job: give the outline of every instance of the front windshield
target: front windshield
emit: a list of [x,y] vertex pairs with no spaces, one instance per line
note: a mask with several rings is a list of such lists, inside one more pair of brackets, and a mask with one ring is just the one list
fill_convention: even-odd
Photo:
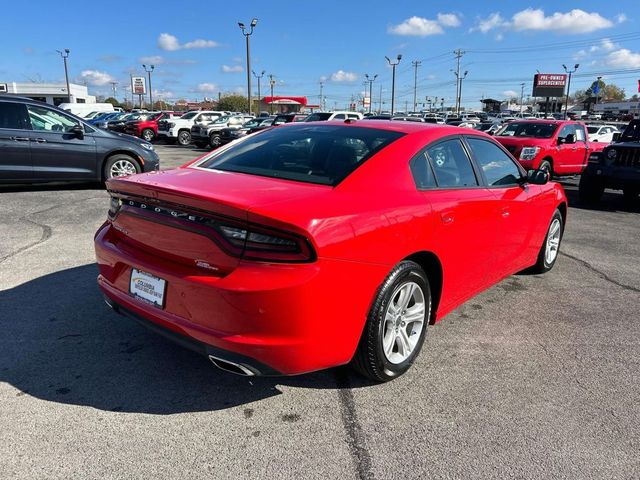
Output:
[[496,136],[506,136],[532,138],[551,138],[557,129],[559,125],[554,123],[532,122],[511,122],[504,126],[500,131],[496,133]]
[[640,120],[636,120],[631,122],[625,129],[620,138],[620,141],[640,141]]
[[214,124],[220,124],[227,123],[230,118],[230,116],[223,116],[219,118],[212,122]]
[[187,120],[192,118],[196,116],[199,112],[195,111],[197,112],[190,112],[185,114],[181,117],[179,118],[183,119],[187,119]]

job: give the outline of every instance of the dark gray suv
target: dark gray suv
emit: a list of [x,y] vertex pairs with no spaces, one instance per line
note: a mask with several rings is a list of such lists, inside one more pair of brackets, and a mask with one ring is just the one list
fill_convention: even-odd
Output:
[[18,183],[103,181],[110,178],[159,169],[159,159],[151,144],[135,137],[102,130],[85,123],[82,119],[48,104],[26,98],[0,95],[0,184]]

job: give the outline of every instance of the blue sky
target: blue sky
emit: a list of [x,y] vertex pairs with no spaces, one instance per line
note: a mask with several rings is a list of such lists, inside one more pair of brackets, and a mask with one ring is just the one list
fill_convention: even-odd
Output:
[[[587,87],[597,75],[626,89],[628,95],[635,94],[640,73],[640,19],[636,0],[562,2],[408,1],[382,2],[329,0],[314,2],[293,1],[191,2],[157,0],[143,3],[115,1],[97,3],[82,1],[48,2],[43,1],[22,3],[19,9],[3,12],[3,27],[0,31],[0,82],[63,81],[62,61],[55,49],[70,48],[70,78],[79,83],[87,82],[93,94],[110,94],[110,81],[118,81],[118,97],[123,98],[130,73],[142,73],[141,63],[154,63],[153,87],[156,97],[198,99],[217,96],[218,91],[246,93],[245,43],[237,22],[259,18],[252,40],[252,69],[276,76],[276,95],[306,95],[312,104],[319,101],[319,81],[323,80],[327,107],[342,107],[364,91],[364,74],[379,74],[373,86],[375,106],[382,86],[384,102],[390,102],[391,71],[383,57],[404,55],[396,73],[397,110],[413,102],[413,60],[423,61],[418,71],[418,98],[438,96],[450,105],[455,97],[454,50],[460,48],[466,52],[461,61],[462,71],[469,71],[464,83],[463,105],[478,107],[481,96],[502,99],[520,92],[520,83],[525,82],[525,96],[530,93],[532,77],[537,69],[544,73],[561,73],[563,64],[581,63],[571,89]],[[262,94],[267,92],[264,80]]]

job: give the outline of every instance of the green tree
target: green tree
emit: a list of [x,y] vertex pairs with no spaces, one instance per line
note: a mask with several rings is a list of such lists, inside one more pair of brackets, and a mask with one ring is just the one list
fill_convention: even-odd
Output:
[[218,103],[218,109],[222,110],[244,112],[248,111],[248,105],[247,98],[243,96],[234,94],[230,94],[222,97]]
[[638,95],[639,94],[635,94],[628,99],[631,101],[639,101],[640,99]]
[[605,99],[609,101],[621,101],[625,99],[625,93],[623,89],[613,84],[610,84],[605,86],[602,93],[600,94],[601,98]]
[[120,106],[120,102],[116,99],[112,97],[109,97],[104,100],[105,103],[110,103],[114,106]]

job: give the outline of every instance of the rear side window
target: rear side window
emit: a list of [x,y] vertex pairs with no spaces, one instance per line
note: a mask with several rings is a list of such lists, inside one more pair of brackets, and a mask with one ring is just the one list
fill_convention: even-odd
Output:
[[341,125],[308,125],[299,123],[294,126],[268,130],[250,136],[238,143],[207,158],[198,167],[244,173],[335,186],[369,158],[405,134],[399,132]]
[[28,117],[26,106],[20,103],[4,102],[0,102],[0,128],[7,129],[30,129],[30,123]]
[[467,137],[467,141],[472,151],[475,160],[482,170],[487,180],[488,185],[495,186],[513,185],[517,184],[521,176],[520,171],[508,155],[501,149],[489,141],[481,139]]
[[439,187],[468,187],[477,186],[478,182],[469,159],[459,139],[453,139],[441,142],[431,147],[426,150],[426,155],[430,161],[434,171],[437,183]]
[[411,171],[415,182],[418,189],[425,189],[437,187],[434,174],[425,151],[413,158],[410,164]]
[[59,112],[42,107],[30,105],[28,108],[31,125],[33,130],[46,131],[68,132],[79,123],[73,119]]

